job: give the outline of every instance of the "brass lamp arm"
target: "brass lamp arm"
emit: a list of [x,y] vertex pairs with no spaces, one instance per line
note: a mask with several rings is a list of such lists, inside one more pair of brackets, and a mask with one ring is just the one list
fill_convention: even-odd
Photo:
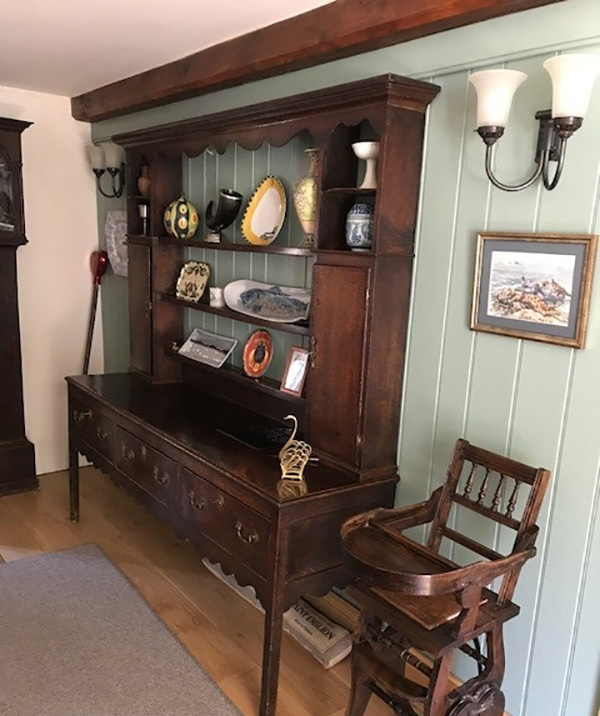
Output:
[[511,185],[505,184],[496,178],[493,171],[493,163],[495,144],[488,144],[486,148],[485,167],[488,178],[492,184],[503,191],[516,192],[524,189],[535,183],[542,173],[544,166],[547,162],[547,155],[545,151],[543,155],[543,160],[539,162],[533,174],[528,180],[516,185]]
[[559,157],[557,166],[555,171],[554,178],[550,182],[548,169],[549,165],[549,161],[545,156],[543,166],[543,182],[546,189],[550,190],[554,189],[557,185],[563,170],[565,156],[566,154],[566,138],[561,137],[559,141]]
[[[544,110],[536,113],[535,117],[539,122],[538,138],[535,159],[537,166],[531,177],[520,184],[513,185],[505,184],[496,178],[493,168],[494,148],[497,142],[504,134],[504,126],[481,126],[476,130],[486,145],[485,167],[487,176],[492,184],[503,191],[514,192],[522,190],[530,186],[541,176],[546,189],[551,190],[556,187],[561,176],[565,160],[567,139],[582,126],[582,117],[564,117],[552,118],[550,110]],[[549,168],[550,162],[558,162],[553,178],[549,176]]]

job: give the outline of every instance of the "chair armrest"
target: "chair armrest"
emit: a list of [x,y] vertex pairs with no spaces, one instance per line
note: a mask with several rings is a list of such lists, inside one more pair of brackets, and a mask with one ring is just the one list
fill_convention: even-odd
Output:
[[405,507],[392,509],[378,508],[353,516],[344,522],[341,528],[342,539],[351,532],[359,528],[369,526],[380,526],[386,529],[391,529],[402,531],[411,527],[431,522],[437,509],[443,488],[441,487],[434,491],[428,500]]
[[525,550],[521,550],[501,559],[490,562],[480,561],[463,567],[438,574],[424,575],[414,575],[398,574],[399,580],[402,585],[402,591],[407,594],[433,596],[458,592],[469,586],[485,587],[497,578],[511,571],[520,569],[525,563],[536,554],[536,548]]

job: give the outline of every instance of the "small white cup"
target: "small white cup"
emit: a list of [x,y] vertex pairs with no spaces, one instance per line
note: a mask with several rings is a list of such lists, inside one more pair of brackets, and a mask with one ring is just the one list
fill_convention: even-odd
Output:
[[211,307],[223,308],[225,305],[223,295],[223,288],[217,287],[209,288],[210,302]]

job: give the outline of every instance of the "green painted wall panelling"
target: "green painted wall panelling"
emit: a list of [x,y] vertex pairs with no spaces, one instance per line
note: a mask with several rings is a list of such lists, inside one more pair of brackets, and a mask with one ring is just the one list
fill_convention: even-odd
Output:
[[[587,349],[579,351],[468,331],[468,323],[476,231],[485,229],[592,233],[600,230],[598,219],[600,151],[593,138],[600,134],[600,91],[596,93],[583,133],[572,142],[562,184],[551,194],[535,186],[514,196],[491,188],[483,178],[483,146],[472,130],[476,100],[468,85],[467,70],[432,78],[443,90],[430,111],[413,300],[412,321],[402,427],[399,440],[400,496],[402,503],[422,499],[441,483],[453,442],[458,435],[521,460],[550,467],[555,475],[542,516],[538,559],[523,572],[517,595],[523,614],[507,627],[509,663],[505,685],[510,713],[526,716],[576,714],[593,715],[597,709],[599,629],[590,605],[600,599],[592,565],[598,508],[600,446],[594,438],[600,424],[600,382],[598,378],[600,302],[596,278]],[[550,89],[541,64],[545,54],[506,64],[531,76],[517,98],[505,138],[498,148],[497,173],[511,182],[527,175],[535,141],[534,111],[547,105]],[[507,536],[500,531],[496,538],[500,550],[507,547]],[[458,517],[463,529],[469,516]],[[590,49],[600,53],[600,44]]]
[[[542,514],[537,559],[525,568],[516,596],[523,613],[507,626],[507,708],[515,716],[596,716],[600,703],[600,517],[600,271],[594,279],[587,347],[582,351],[469,331],[468,325],[477,230],[600,233],[600,85],[595,89],[588,119],[569,143],[566,168],[559,187],[550,193],[536,186],[514,195],[494,190],[484,177],[484,146],[474,131],[475,97],[467,79],[472,68],[505,66],[526,71],[530,77],[518,91],[507,131],[498,148],[497,170],[501,180],[519,181],[531,170],[536,134],[535,111],[550,106],[550,82],[540,62],[559,50],[600,52],[600,7],[596,0],[568,0],[567,2],[449,32],[324,66],[101,123],[92,129],[98,139],[126,129],[152,125],[391,71],[430,79],[443,87],[428,116],[405,385],[399,443],[399,505],[421,500],[442,482],[454,440],[460,436],[529,463],[551,468],[553,479]],[[304,171],[301,137],[294,145],[277,150],[264,147],[253,153],[232,147],[221,157],[206,155],[185,162],[186,189],[202,211],[216,188],[232,182],[246,194],[268,172],[286,177],[289,188]],[[218,286],[238,275],[302,285],[304,269],[294,260],[244,256],[210,257]],[[107,371],[127,368],[125,280],[111,277],[103,282],[104,335]],[[207,315],[205,327],[244,339],[251,329],[242,323],[216,321]],[[294,216],[286,226],[284,240],[292,240],[299,228]],[[508,536],[503,529],[491,536],[500,549],[507,548]],[[101,202],[99,223],[102,227],[108,202]],[[229,232],[234,241],[240,239],[237,227]],[[456,663],[456,671],[465,676],[463,663]]]

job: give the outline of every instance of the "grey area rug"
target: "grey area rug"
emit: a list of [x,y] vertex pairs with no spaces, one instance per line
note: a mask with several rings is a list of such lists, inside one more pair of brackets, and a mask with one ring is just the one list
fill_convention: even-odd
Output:
[[0,565],[0,716],[240,716],[238,711],[161,621],[127,579],[94,544],[28,558]]

